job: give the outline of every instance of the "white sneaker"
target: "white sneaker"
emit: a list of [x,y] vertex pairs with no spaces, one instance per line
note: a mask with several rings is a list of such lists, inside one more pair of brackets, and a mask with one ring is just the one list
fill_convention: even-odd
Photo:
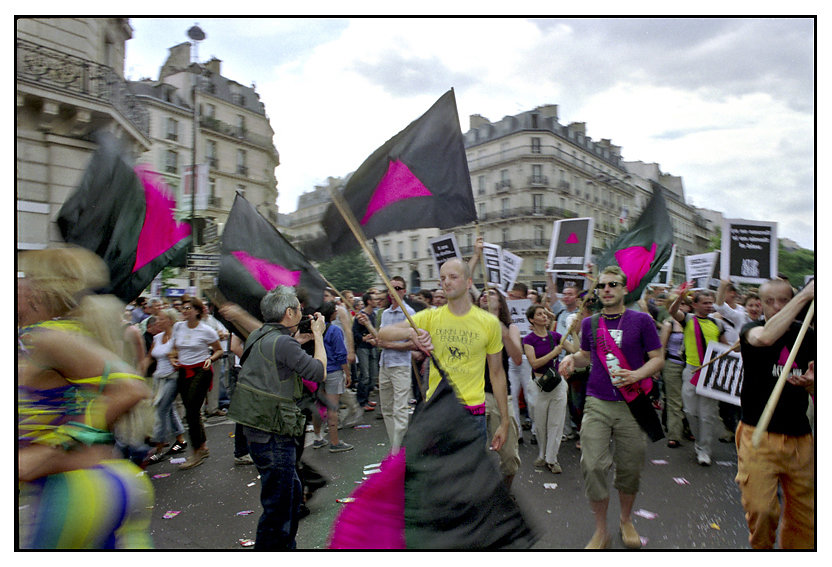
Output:
[[234,459],[235,465],[253,465],[254,463],[253,459],[251,458],[250,454],[247,454],[241,457],[235,457]]

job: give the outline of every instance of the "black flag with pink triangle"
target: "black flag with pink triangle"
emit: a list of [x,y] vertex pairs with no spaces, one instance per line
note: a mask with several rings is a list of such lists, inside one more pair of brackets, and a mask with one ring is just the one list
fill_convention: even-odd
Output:
[[264,217],[241,195],[237,194],[221,237],[221,256],[217,287],[227,299],[239,305],[259,320],[263,320],[260,308],[260,301],[265,294],[278,285],[303,288],[307,291],[312,307],[321,304],[326,282],[314,266]]
[[[350,177],[343,191],[343,197],[359,224],[365,237],[369,239],[388,232],[431,227],[446,229],[476,221],[476,213],[462,134],[460,128],[454,92],[451,88],[424,114],[375,151]],[[348,251],[360,245],[333,203],[325,213],[322,223],[326,233],[325,237],[308,243],[303,250],[309,257],[320,260]]]
[[108,288],[100,291],[114,294],[125,302],[130,302],[140,295],[158,273],[167,265],[182,266],[191,240],[189,224],[177,221],[174,216],[175,202],[174,196],[162,177],[142,164],[131,166],[117,140],[109,133],[97,135],[99,146],[89,163],[78,188],[63,204],[56,221],[64,241],[89,249],[99,255],[110,268],[110,283]]
[[599,271],[610,265],[618,265],[627,275],[627,288],[628,292],[624,303],[629,304],[639,300],[644,289],[661,269],[671,256],[673,240],[673,229],[661,186],[652,181],[653,196],[631,229],[619,235],[611,247],[603,252],[597,261]]

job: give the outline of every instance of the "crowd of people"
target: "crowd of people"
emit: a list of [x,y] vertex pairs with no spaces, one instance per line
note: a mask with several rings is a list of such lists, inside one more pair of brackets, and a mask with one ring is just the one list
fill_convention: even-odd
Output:
[[[321,305],[311,305],[304,290],[278,286],[263,297],[261,322],[234,304],[215,306],[194,296],[163,299],[141,297],[104,325],[100,320],[113,311],[92,303],[104,279],[98,258],[75,248],[22,254],[18,279],[19,493],[30,505],[21,521],[21,547],[148,547],[149,516],[139,512],[84,536],[71,534],[71,515],[58,527],[36,512],[54,490],[70,490],[57,480],[66,475],[105,475],[119,480],[121,497],[152,505],[153,493],[147,478],[134,473],[178,454],[189,455],[180,469],[196,468],[209,457],[203,419],[223,415],[235,422],[234,464],[256,466],[261,476],[261,514],[255,550],[294,549],[299,520],[309,512],[304,503],[325,480],[301,460],[306,435],[312,434],[311,447],[336,454],[354,449],[338,437],[338,429],[373,411],[384,424],[392,454],[402,449],[414,405],[428,401],[442,379],[436,365],[446,370],[459,400],[481,428],[483,440],[509,489],[520,464],[519,445],[528,442],[537,446],[535,465],[554,475],[563,473],[558,457],[562,444],[572,442],[581,452],[581,475],[596,527],[587,548],[610,546],[608,474],[612,468],[621,508],[619,533],[626,548],[642,546],[631,516],[638,490],[652,418],[660,419],[669,449],[692,443],[695,462],[709,467],[716,440],[738,444],[740,487],[753,547],[774,547],[779,528],[781,548],[814,546],[813,408],[814,404],[814,334],[807,337],[767,434],[765,455],[751,448],[751,435],[774,383],[784,348],[791,348],[802,309],[814,298],[814,282],[798,293],[784,280],[774,280],[755,290],[743,290],[724,280],[716,291],[651,285],[638,303],[625,307],[626,275],[616,267],[603,269],[596,279],[558,286],[550,274],[547,289],[533,290],[518,282],[506,295],[493,287],[473,285],[479,254],[469,262],[451,258],[440,267],[440,288],[409,293],[404,278],[392,277],[390,287],[372,287],[361,292],[327,289]],[[703,396],[695,390],[709,343],[716,341],[741,351],[746,368],[741,408]],[[154,416],[140,443],[118,435],[115,423],[150,400]],[[509,307],[524,299],[525,323],[512,322]],[[784,493],[783,521],[777,497],[778,488]],[[86,496],[80,492],[66,496],[69,504]],[[93,499],[96,506],[115,506],[102,497]],[[126,458],[113,458],[113,446]]]

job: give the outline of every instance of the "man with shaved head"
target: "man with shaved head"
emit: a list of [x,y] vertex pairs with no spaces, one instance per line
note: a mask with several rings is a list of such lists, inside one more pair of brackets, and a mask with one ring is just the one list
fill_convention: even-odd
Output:
[[[738,460],[737,480],[749,530],[749,542],[753,549],[774,548],[779,525],[779,545],[781,549],[812,549],[815,545],[815,484],[814,441],[807,413],[810,395],[814,396],[816,341],[814,330],[807,329],[769,424],[757,449],[752,446],[752,437],[773,389],[795,344],[801,326],[796,320],[814,298],[814,280],[795,296],[788,281],[772,280],[762,285],[759,292],[766,321],[754,321],[744,327],[740,335],[744,375],[741,396],[742,417],[736,433]],[[782,494],[782,518],[778,491]]]

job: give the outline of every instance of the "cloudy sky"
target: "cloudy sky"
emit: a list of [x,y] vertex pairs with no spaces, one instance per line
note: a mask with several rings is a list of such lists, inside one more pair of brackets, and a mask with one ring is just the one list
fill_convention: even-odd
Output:
[[814,250],[815,210],[815,20],[794,18],[642,18],[540,19],[498,18],[219,19],[201,18],[131,19],[134,38],[128,41],[125,71],[128,78],[157,77],[171,46],[187,40],[186,30],[197,22],[208,37],[199,45],[199,58],[203,63],[213,56],[223,60],[222,75],[245,85],[255,83],[270,119],[281,160],[277,172],[280,212],[296,211],[298,195],[324,183],[328,176],[343,176],[356,169],[370,153],[420,115],[450,87],[455,89],[462,130],[468,131],[470,114],[480,114],[493,121],[546,104],[558,104],[560,123],[584,122],[592,139],[610,138],[628,161],[658,162],[663,172],[682,177],[689,204],[721,211],[726,217],[778,222],[778,234]]

